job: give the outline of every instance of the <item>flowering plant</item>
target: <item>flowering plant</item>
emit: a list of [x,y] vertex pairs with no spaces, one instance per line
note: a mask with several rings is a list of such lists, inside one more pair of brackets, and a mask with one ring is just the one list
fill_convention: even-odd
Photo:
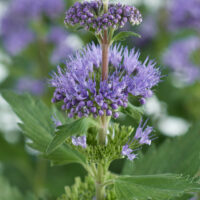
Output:
[[[114,160],[125,158],[132,162],[140,156],[137,153],[143,145],[151,145],[154,136],[152,127],[146,125],[148,121],[143,122],[142,117],[142,109],[135,106],[128,100],[132,98],[144,105],[146,100],[153,95],[153,87],[157,85],[162,77],[159,68],[156,68],[156,63],[148,58],[143,62],[139,61],[140,52],[135,50],[129,50],[117,44],[113,45],[114,42],[124,39],[129,36],[139,36],[135,33],[131,32],[120,32],[116,34],[115,31],[129,22],[133,25],[138,25],[143,21],[139,10],[132,6],[117,4],[109,4],[108,0],[99,1],[94,1],[81,3],[77,2],[66,12],[65,24],[69,27],[84,28],[95,35],[99,43],[99,46],[93,43],[88,45],[74,55],[68,57],[64,68],[57,66],[57,72],[53,73],[49,83],[55,89],[51,103],[60,103],[62,109],[67,116],[54,108],[50,109],[41,102],[34,99],[28,95],[18,95],[7,91],[3,92],[3,96],[10,104],[21,120],[20,127],[31,141],[28,145],[37,150],[47,159],[51,160],[53,165],[74,163],[78,163],[82,165],[88,173],[83,183],[80,178],[76,178],[75,183],[72,187],[66,187],[66,193],[59,198],[61,200],[91,199],[102,200],[116,200],[133,199],[144,200],[148,199],[163,200],[175,198],[191,192],[200,191],[200,186],[197,180],[175,174],[137,175],[139,176],[113,174],[109,169],[111,164]],[[140,125],[128,126],[122,126],[127,120]]]

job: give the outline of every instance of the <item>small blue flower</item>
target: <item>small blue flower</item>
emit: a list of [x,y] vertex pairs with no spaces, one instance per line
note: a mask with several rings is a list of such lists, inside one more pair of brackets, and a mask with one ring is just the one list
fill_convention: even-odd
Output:
[[124,156],[127,156],[130,161],[131,159],[131,161],[135,159],[137,156],[136,154],[132,153],[133,151],[134,150],[130,149],[128,144],[127,144],[123,146],[121,154]]
[[56,115],[54,114],[55,115],[51,117],[56,127],[63,125],[62,124],[62,122],[61,121],[57,119]]
[[146,144],[151,145],[151,142],[150,135],[153,130],[153,128],[149,126],[148,125],[145,130],[145,127],[148,120],[146,120],[146,121],[143,125],[144,126],[141,126],[142,124],[142,120],[141,120],[139,125],[136,131],[134,138],[139,141],[140,144]]
[[82,148],[86,148],[87,146],[86,140],[86,136],[80,136],[78,137],[72,136],[72,144],[76,146],[81,146]]

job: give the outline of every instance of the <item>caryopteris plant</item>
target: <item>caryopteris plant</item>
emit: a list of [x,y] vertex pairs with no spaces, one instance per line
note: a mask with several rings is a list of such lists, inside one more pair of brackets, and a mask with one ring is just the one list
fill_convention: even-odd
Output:
[[[124,158],[128,159],[132,162],[137,157],[137,153],[141,148],[142,145],[150,145],[153,137],[152,133],[153,128],[146,125],[147,121],[142,120],[142,109],[135,106],[129,102],[129,97],[133,98],[143,104],[145,104],[145,99],[153,95],[152,88],[160,82],[161,74],[155,63],[147,58],[144,62],[139,61],[140,52],[133,50],[129,50],[118,44],[112,44],[119,40],[123,40],[129,36],[139,36],[135,33],[131,32],[120,32],[116,34],[115,31],[122,27],[127,23],[134,25],[139,25],[142,21],[142,17],[138,9],[132,6],[117,4],[109,4],[108,0],[78,3],[77,1],[66,13],[65,23],[67,27],[84,28],[93,33],[97,38],[99,45],[93,43],[88,45],[74,55],[68,56],[66,60],[66,65],[64,68],[58,67],[56,72],[52,74],[52,78],[49,81],[50,86],[55,88],[52,103],[60,102],[62,109],[67,114],[65,115],[55,109],[50,109],[40,101],[34,99],[28,95],[19,95],[6,91],[2,93],[3,97],[8,101],[21,120],[20,127],[28,138],[32,141],[28,145],[37,150],[54,165],[73,163],[79,163],[87,170],[88,174],[83,181],[77,176],[74,186],[65,188],[66,193],[58,200],[131,200],[135,199],[140,200],[145,200],[149,199],[158,200],[174,199],[188,193],[199,191],[200,187],[198,180],[180,175],[174,174],[134,175],[124,175],[114,174],[108,170],[112,161]],[[122,126],[122,124],[132,124],[133,126]],[[128,174],[135,174],[131,172]]]

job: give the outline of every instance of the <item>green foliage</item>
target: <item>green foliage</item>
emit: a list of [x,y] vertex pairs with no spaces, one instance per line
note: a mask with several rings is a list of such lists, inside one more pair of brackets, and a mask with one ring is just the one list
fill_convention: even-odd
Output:
[[138,124],[139,124],[140,121],[142,117],[143,113],[144,112],[142,107],[137,107],[130,103],[128,103],[128,107],[126,108],[120,108],[120,115],[117,119],[113,120],[117,123],[121,123],[119,124],[127,126],[132,126]]
[[93,126],[98,126],[98,122],[97,124],[93,119],[89,118],[81,118],[79,119],[74,121],[70,123],[68,123],[62,126],[58,127],[58,132],[57,130],[56,134],[53,139],[49,145],[47,149],[47,152],[48,154],[52,152],[57,149],[60,145],[64,143],[67,137],[74,135],[79,135],[86,134],[89,128]]
[[[132,127],[121,126],[121,127],[117,124],[112,124],[109,128],[109,133],[107,136],[107,145],[105,146],[103,145],[99,145],[96,140],[97,132],[96,130],[92,131],[90,130],[87,137],[87,148],[85,149],[81,147],[72,145],[71,140],[67,141],[70,146],[71,144],[71,147],[85,155],[86,159],[87,159],[88,163],[98,163],[100,162],[104,164],[108,167],[111,162],[116,159],[120,159],[123,158],[122,153],[121,155],[122,148],[127,142],[130,138],[131,135],[133,131]],[[130,143],[130,148],[135,149],[136,149],[141,145],[136,141],[134,141],[131,145]]]
[[17,200],[37,200],[37,198],[33,196],[35,195],[30,194],[24,195],[15,187],[10,185],[6,179],[4,177],[0,176],[0,199],[3,200],[12,200],[10,199]]
[[119,176],[115,181],[115,186],[116,194],[119,200],[145,200],[149,199],[158,200],[166,200],[171,199],[174,197],[180,196],[184,194],[189,192],[200,191],[200,184],[193,182],[187,178],[182,177],[177,175],[169,174],[163,174],[163,175],[133,176]]
[[[5,140],[2,136],[2,134],[0,131],[0,142],[1,146],[0,157],[0,161],[9,164],[14,164],[17,168],[21,169],[24,173],[27,171],[32,172],[31,158],[28,155],[24,148],[23,143],[21,144],[11,144]],[[25,168],[29,169],[27,170],[23,170]],[[29,176],[31,174],[30,172]],[[27,174],[26,175],[27,177]]]
[[111,42],[112,43],[118,41],[123,41],[127,39],[127,37],[133,36],[141,38],[142,37],[138,34],[132,31],[124,31],[120,32],[114,36]]
[[28,145],[34,149],[40,151],[44,157],[51,160],[53,164],[67,164],[73,162],[80,163],[84,163],[85,159],[80,153],[70,149],[68,145],[64,145],[60,146],[57,150],[50,154],[46,156],[46,151],[47,147],[52,139],[55,131],[55,126],[51,119],[53,112],[44,104],[40,101],[33,99],[30,95],[26,94],[22,95],[15,94],[14,92],[8,91],[2,91],[2,95],[5,99],[11,106],[14,111],[22,121],[19,125],[23,131],[26,137],[32,140]]
[[155,147],[151,147],[149,151],[141,158],[136,160],[133,162],[126,161],[123,171],[124,174],[133,175],[149,174],[172,173],[176,173],[188,175],[193,176],[196,174],[199,169],[200,165],[200,158],[199,160],[200,153],[200,149],[199,140],[200,142],[199,126],[197,126],[190,130],[186,135],[166,141],[160,146],[156,149]]
[[[194,196],[194,194],[184,194],[183,196],[175,198],[174,200],[191,200]],[[193,198],[193,200],[194,200],[194,199]]]

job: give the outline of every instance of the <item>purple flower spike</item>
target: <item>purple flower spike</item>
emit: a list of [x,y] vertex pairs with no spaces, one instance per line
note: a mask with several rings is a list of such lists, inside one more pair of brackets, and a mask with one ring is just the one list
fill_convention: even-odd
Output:
[[80,136],[78,137],[72,136],[72,144],[76,146],[81,146],[82,148],[86,148],[87,147],[86,140],[86,136]]
[[141,120],[139,125],[136,131],[134,138],[137,140],[139,140],[139,143],[142,144],[146,144],[151,145],[151,140],[149,136],[153,130],[153,128],[149,126],[148,125],[146,129],[143,128],[145,127],[148,120],[146,120],[146,121],[141,128],[142,122],[142,120]]
[[132,153],[133,151],[134,150],[130,149],[128,144],[127,144],[123,146],[121,154],[124,156],[127,156],[130,161],[131,159],[131,161],[135,159],[137,156],[136,154]]
[[[120,46],[114,46],[109,49],[109,62],[110,72],[106,81],[96,78],[101,76],[101,73],[99,69],[101,66],[101,47],[90,44],[84,49],[78,52],[73,56],[68,57],[65,69],[61,69],[58,65],[57,73],[53,73],[52,78],[49,82],[51,86],[55,88],[53,102],[63,102],[70,118],[75,116],[82,117],[90,115],[95,116],[95,117],[104,115],[105,112],[107,116],[112,116],[116,118],[119,116],[117,113],[119,106],[127,107],[128,103],[128,95],[130,94],[134,96],[144,97],[148,97],[152,95],[151,88],[159,83],[161,76],[159,70],[155,67],[155,63],[147,60],[143,63],[139,61],[139,52],[135,52],[135,50],[128,51],[128,49]],[[136,69],[138,73],[134,73]]]

